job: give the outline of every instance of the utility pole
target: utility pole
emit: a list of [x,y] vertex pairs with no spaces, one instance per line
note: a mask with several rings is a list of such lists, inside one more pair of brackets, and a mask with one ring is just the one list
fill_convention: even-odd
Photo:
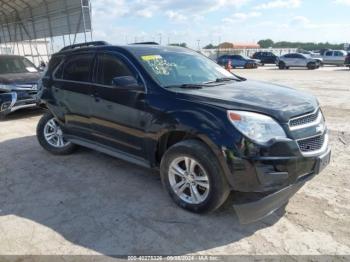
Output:
[[198,51],[200,51],[201,50],[200,45],[200,40],[197,40],[198,47]]
[[162,33],[159,33],[159,43],[161,46],[162,42]]

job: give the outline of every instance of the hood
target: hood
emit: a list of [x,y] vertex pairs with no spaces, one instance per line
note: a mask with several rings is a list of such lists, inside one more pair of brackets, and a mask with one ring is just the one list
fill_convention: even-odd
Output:
[[[288,122],[290,118],[311,112],[312,112],[318,108],[318,101],[314,96],[288,87],[263,82],[253,81],[245,81],[241,82],[231,82],[227,84],[199,89],[185,89],[177,88],[178,96],[183,96],[184,99],[195,99],[199,102],[213,105],[225,108],[225,109],[244,110],[262,113],[273,117],[282,123]],[[188,97],[190,94],[191,98]]]
[[0,84],[33,84],[37,83],[40,78],[40,73],[31,73],[27,72],[29,73],[18,73],[4,74],[0,74]]

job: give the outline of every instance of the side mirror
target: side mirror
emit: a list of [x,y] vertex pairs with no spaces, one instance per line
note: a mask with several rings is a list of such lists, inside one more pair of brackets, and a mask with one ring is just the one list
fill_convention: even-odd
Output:
[[138,82],[136,78],[132,76],[123,76],[121,77],[116,77],[112,79],[112,85],[121,89],[136,90],[143,90],[143,88]]

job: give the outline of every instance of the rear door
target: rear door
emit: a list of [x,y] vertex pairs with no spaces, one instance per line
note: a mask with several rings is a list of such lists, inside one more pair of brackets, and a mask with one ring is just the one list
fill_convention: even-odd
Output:
[[346,56],[346,55],[345,51],[344,53],[340,51],[334,51],[334,62],[338,65],[344,65]]
[[333,51],[327,51],[326,53],[325,51],[324,59],[324,63],[327,64],[333,64]]
[[86,52],[67,56],[63,64],[56,71],[54,77],[55,83],[52,87],[52,93],[55,99],[58,113],[65,123],[65,133],[68,135],[73,135],[88,139],[91,139],[91,124],[90,119],[92,100],[92,85],[91,81],[92,77],[92,67],[95,54],[91,52]]
[[97,67],[94,88],[94,94],[92,118],[92,122],[95,136],[98,141],[108,147],[139,157],[143,159],[145,155],[144,152],[144,141],[145,137],[144,130],[144,122],[141,117],[145,106],[145,90],[131,90],[112,85],[112,78],[119,77],[132,76],[137,79],[141,79],[139,74],[129,61],[129,60],[119,53],[113,53],[107,52],[97,54]]

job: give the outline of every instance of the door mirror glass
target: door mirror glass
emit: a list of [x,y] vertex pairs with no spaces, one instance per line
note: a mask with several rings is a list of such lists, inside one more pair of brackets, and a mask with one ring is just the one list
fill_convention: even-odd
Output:
[[118,77],[114,77],[112,80],[112,86],[120,88],[125,89],[136,90],[134,89],[141,90],[142,88],[142,87],[138,82],[136,78],[132,76],[122,76]]

